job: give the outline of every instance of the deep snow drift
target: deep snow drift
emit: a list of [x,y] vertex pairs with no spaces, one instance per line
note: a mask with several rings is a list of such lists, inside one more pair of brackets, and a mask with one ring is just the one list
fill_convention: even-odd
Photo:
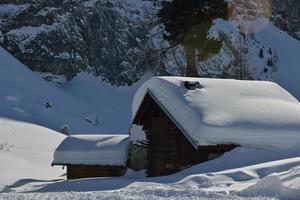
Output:
[[58,179],[65,173],[58,167],[51,167],[51,161],[53,157],[53,153],[58,144],[66,137],[61,134],[40,126],[23,122],[0,118],[0,188],[2,188],[6,185],[15,183],[16,185],[34,181],[42,181]]

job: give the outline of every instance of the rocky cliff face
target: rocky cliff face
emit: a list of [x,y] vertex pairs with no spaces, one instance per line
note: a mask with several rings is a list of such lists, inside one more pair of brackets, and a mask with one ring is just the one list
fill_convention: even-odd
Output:
[[135,1],[125,0],[121,1],[93,0],[86,1],[80,0],[2,0],[0,6],[0,39],[1,45],[9,51],[34,71],[45,72],[49,72],[55,75],[63,75],[68,79],[73,78],[79,71],[88,71],[92,73],[96,76],[100,76],[111,83],[117,85],[131,84],[139,79],[146,67],[138,64],[140,58],[143,57],[145,45],[143,43],[147,38],[148,26],[146,22],[151,11],[152,2]]
[[[56,76],[63,76],[68,80],[72,79],[77,74],[82,71],[86,71],[114,85],[130,85],[135,82],[149,69],[158,74],[185,75],[186,60],[184,50],[179,46],[168,50],[169,45],[162,37],[163,28],[157,21],[156,14],[158,7],[154,7],[161,0],[123,0],[117,1],[109,0],[2,0],[0,4],[0,44],[30,68],[35,71],[42,72],[44,77],[48,80],[54,80]],[[237,16],[244,16],[241,21],[251,21],[262,15],[272,20],[274,24],[296,38],[300,39],[300,0],[270,0],[266,1],[258,0],[247,1],[243,0],[230,0],[232,7],[232,21]],[[225,43],[219,53],[210,59],[197,63],[197,69],[200,76],[209,77],[236,78],[237,70],[233,63],[234,59],[229,45]],[[257,79],[271,80],[273,71],[268,68],[267,60],[261,64],[264,72],[253,72],[252,78]],[[261,41],[260,45],[256,45],[258,49],[251,57],[257,59],[260,48],[270,48]],[[257,42],[251,38],[246,43],[250,46]],[[239,38],[238,34],[233,37],[231,42]],[[266,77],[257,74],[269,74]],[[235,45],[237,50],[241,45]]]
[[272,21],[274,21],[275,25],[279,27],[281,29],[288,32],[291,35],[296,38],[300,40],[300,1],[298,0],[272,0]]

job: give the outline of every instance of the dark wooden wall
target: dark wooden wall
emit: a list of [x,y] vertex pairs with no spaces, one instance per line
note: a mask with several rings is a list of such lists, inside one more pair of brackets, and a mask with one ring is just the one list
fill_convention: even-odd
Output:
[[87,178],[94,177],[108,177],[121,176],[125,174],[126,172],[126,167],[118,166],[94,166],[74,165],[67,165],[67,179]]
[[139,125],[143,125],[148,142],[148,147],[147,157],[148,161],[147,172],[148,176],[158,176],[171,174],[193,165],[215,158],[236,147],[235,145],[224,145],[199,147],[196,151],[194,147],[160,107],[152,98],[148,93],[144,99],[136,116],[133,123]]

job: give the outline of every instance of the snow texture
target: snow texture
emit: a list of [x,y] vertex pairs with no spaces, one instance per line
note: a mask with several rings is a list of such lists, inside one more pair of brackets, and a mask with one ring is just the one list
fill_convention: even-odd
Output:
[[[263,148],[286,148],[300,144],[300,104],[292,95],[275,83],[264,81],[246,81],[218,79],[190,78],[182,77],[155,77],[146,82],[137,92],[134,98],[132,111],[134,117],[146,93],[149,92],[163,109],[167,111],[172,120],[177,124],[196,147],[200,145],[236,144],[248,147]],[[189,91],[183,84],[187,81],[193,83],[199,83],[199,87]]]
[[68,137],[59,145],[54,154],[54,159],[52,163],[54,165],[69,165],[67,164],[76,165],[91,165],[114,166],[126,166],[128,147],[128,135],[76,135]]
[[[0,162],[1,160],[0,169],[0,189],[8,184],[12,184],[16,181],[24,182],[36,180],[54,180],[59,178],[64,172],[57,167],[51,167],[51,161],[54,151],[57,146],[65,137],[64,135],[40,126],[28,123],[0,118]],[[6,97],[11,100],[16,100],[12,97]]]
[[[150,76],[146,76],[139,82],[130,87],[115,87],[89,74],[83,73],[76,76],[72,81],[58,85],[50,83],[40,78],[39,74],[32,72],[4,49],[0,47],[0,116],[12,119],[41,125],[54,130],[60,130],[62,126],[67,125],[69,126],[71,134],[82,133],[119,133],[123,134],[128,133],[131,117],[131,105],[134,94],[138,87]],[[45,106],[45,102],[49,102],[51,108]]]

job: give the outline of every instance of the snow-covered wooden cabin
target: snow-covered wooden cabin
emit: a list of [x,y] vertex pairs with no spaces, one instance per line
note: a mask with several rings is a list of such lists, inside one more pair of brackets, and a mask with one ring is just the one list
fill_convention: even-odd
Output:
[[57,148],[54,154],[54,159],[51,165],[62,165],[67,167],[67,179],[95,177],[121,176],[125,173],[127,169],[126,165],[128,156],[128,135],[73,135],[65,138],[61,144]]
[[261,148],[285,148],[300,142],[300,106],[298,101],[286,91],[275,83],[263,81],[246,81],[177,77],[155,77],[146,82],[137,92],[134,98],[132,111],[133,119],[130,134],[131,147],[129,167],[137,170],[146,168],[148,176],[159,176],[174,173],[192,165],[213,159],[238,146]]

